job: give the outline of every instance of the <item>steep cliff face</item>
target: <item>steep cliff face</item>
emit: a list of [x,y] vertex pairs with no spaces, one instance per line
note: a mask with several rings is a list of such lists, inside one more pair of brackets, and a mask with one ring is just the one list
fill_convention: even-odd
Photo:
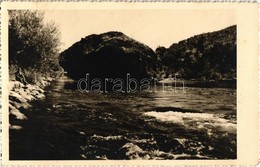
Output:
[[137,79],[141,79],[145,77],[150,77],[155,75],[157,66],[157,59],[156,55],[152,49],[145,45],[132,39],[120,32],[108,32],[98,35],[91,35],[81,39],[80,41],[74,44],[69,48],[60,54],[60,62],[61,66],[65,69],[70,77],[76,80],[85,77],[87,72],[93,78],[125,78],[127,73],[128,73],[133,77]]
[[156,53],[160,60],[160,67],[161,75],[165,75],[167,76],[171,74],[177,73],[184,78],[191,79],[212,79],[216,80],[227,79],[236,79],[236,55],[237,57],[236,47],[237,43],[236,38],[236,26],[232,26],[222,30],[210,33],[201,34],[179,42],[179,43],[172,44],[169,48],[160,47],[156,49]]

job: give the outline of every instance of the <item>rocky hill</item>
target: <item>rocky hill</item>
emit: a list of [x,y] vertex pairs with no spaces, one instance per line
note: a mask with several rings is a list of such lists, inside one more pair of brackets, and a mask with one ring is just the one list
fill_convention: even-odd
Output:
[[70,77],[77,80],[86,76],[88,72],[91,78],[126,78],[126,74],[130,73],[131,77],[133,77],[137,79],[141,79],[145,77],[150,77],[156,74],[158,64],[156,55],[152,49],[145,45],[133,39],[132,39],[120,32],[109,32],[98,35],[94,34],[81,39],[80,41],[74,44],[69,48],[60,54],[60,62],[61,66],[65,69]]
[[218,80],[232,79],[236,79],[236,48],[237,44],[236,39],[236,26],[232,26],[222,30],[210,33],[201,34],[179,42],[179,43],[172,44],[169,48],[159,47],[156,49],[156,53],[159,58],[160,64],[160,68],[159,72],[161,76],[166,76],[173,75],[177,73],[182,77],[188,79]]

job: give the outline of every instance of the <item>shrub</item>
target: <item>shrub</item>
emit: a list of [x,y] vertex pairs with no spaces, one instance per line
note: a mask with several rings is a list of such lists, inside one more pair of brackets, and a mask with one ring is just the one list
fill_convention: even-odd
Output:
[[[60,41],[60,35],[58,27],[53,22],[49,23],[44,22],[44,12],[25,10],[9,10],[9,64],[12,68],[16,67],[16,71],[20,68],[22,69],[23,75],[26,75],[25,78],[36,78],[30,75],[37,75],[36,79],[40,77],[40,76],[53,75],[52,73],[58,72],[62,68],[59,68],[58,61]],[[33,79],[29,79],[29,83],[35,80]],[[55,70],[52,69],[55,65]]]

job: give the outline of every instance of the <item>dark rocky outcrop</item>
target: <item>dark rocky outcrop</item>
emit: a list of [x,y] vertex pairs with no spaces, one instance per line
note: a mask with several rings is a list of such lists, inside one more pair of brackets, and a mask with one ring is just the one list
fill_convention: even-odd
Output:
[[77,80],[86,76],[88,72],[91,78],[125,78],[127,73],[130,73],[131,77],[138,79],[155,75],[157,66],[157,59],[156,55],[152,49],[147,46],[132,39],[120,32],[109,32],[98,35],[90,35],[82,39],[60,54],[60,63],[63,68],[67,71],[68,76],[73,79]]
[[170,74],[173,75],[177,72],[182,78],[189,79],[218,80],[236,79],[236,58],[237,54],[236,49],[237,42],[236,41],[236,26],[232,26],[222,30],[204,34],[198,35],[171,45],[169,48],[161,47],[157,48],[156,52],[160,60],[160,75],[168,77]]

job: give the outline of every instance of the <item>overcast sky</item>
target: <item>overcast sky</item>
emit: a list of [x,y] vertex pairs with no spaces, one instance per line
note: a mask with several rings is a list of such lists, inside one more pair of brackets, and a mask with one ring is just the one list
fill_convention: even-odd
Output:
[[122,32],[128,36],[151,47],[153,50],[160,46],[168,47],[172,44],[198,34],[220,30],[229,26],[236,24],[236,12],[233,10],[185,10],[181,9],[171,10],[134,10],[54,10],[44,11],[46,21],[53,21],[60,27],[61,35],[61,40],[63,44],[61,50],[66,49],[79,40],[84,37],[91,34],[98,34],[110,31],[118,31]]

